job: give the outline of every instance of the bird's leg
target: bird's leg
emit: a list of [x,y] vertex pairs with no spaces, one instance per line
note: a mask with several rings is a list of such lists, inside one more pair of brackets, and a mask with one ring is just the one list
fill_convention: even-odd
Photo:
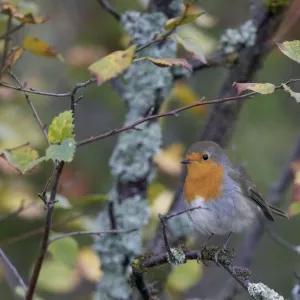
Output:
[[214,256],[214,260],[217,266],[221,266],[220,265],[218,261],[218,257],[221,251],[222,251],[227,248],[227,245],[231,237],[232,233],[233,232],[230,232],[227,238],[225,243],[224,244],[222,248],[217,251],[216,252]]

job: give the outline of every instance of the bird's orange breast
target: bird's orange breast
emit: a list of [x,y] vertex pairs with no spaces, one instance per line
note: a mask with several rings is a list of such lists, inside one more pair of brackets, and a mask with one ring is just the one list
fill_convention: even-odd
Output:
[[199,197],[201,197],[206,201],[212,200],[216,200],[223,195],[222,188],[224,167],[217,164],[213,161],[209,161],[201,162],[195,161],[187,165],[188,170],[184,185],[184,189],[185,197],[186,201],[191,202],[195,200]]

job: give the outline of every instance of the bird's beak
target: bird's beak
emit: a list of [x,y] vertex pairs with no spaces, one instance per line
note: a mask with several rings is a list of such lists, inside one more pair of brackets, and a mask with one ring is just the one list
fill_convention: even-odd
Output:
[[191,162],[191,160],[189,159],[184,159],[186,160],[182,160],[181,163],[182,164],[190,164]]

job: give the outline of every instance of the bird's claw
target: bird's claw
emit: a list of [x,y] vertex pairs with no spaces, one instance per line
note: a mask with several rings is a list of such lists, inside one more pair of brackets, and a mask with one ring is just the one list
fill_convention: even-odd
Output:
[[218,267],[220,267],[219,258],[218,260],[219,254],[225,249],[223,248],[221,249],[220,249],[216,251],[214,257],[214,261]]

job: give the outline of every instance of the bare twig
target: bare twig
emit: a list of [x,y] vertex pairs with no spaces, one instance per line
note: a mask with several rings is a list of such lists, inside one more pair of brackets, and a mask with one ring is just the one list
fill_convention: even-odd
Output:
[[[24,92],[26,101],[31,109],[33,114],[39,125],[42,132],[45,137],[46,141],[47,141],[48,145],[52,145],[51,144],[48,137],[47,131],[45,126],[41,120],[36,110],[28,96],[27,92]],[[12,73],[11,74],[12,78],[15,80],[20,87],[20,88],[24,89],[24,87],[18,78]]]
[[21,286],[25,292],[26,292],[28,288],[27,287],[20,275],[15,267],[10,261],[1,248],[0,249],[0,259],[2,266],[3,266],[6,279],[9,285],[12,289],[14,293],[16,292],[16,288],[17,286]]
[[[208,105],[222,103],[231,101],[247,99],[248,98],[259,93],[255,92],[251,92],[242,95],[224,98],[221,98],[213,100],[204,101],[201,99],[193,104],[181,107],[171,111],[165,113],[152,115],[148,116],[147,117],[135,122],[130,125],[122,127],[118,129],[111,130],[103,134],[86,139],[78,142],[76,146],[81,146],[118,134],[125,131],[134,129],[137,126],[148,121],[164,117],[175,116],[180,112],[196,107],[204,105]],[[293,79],[286,82],[285,84],[293,83],[300,80],[300,79]],[[282,83],[281,85],[275,87],[276,90],[283,89]]]
[[19,30],[20,29],[26,25],[23,23],[21,24],[20,24],[14,28],[0,36],[0,40],[5,39],[15,32]]
[[[0,245],[1,247],[17,243],[31,237],[35,236],[44,232],[44,226],[43,226],[21,234],[20,235],[9,238],[3,241],[1,241]],[[74,214],[65,219],[58,222],[54,223],[52,227],[55,229],[76,219],[77,219],[83,215],[81,214]]]
[[118,21],[120,21],[121,20],[121,16],[112,6],[109,2],[108,0],[98,0],[99,4],[109,13]]
[[72,91],[64,93],[53,93],[49,92],[39,91],[32,89],[26,89],[21,87],[17,87],[3,82],[0,82],[0,86],[2,86],[19,91],[28,93],[29,94],[33,94],[51,97],[63,98],[67,98],[72,96],[72,92],[76,87],[76,91],[81,88],[86,87],[91,84],[96,82],[96,78],[92,78],[87,81],[82,83],[80,83],[76,84],[76,85]]
[[300,255],[300,248],[299,244],[298,246],[292,244],[288,242],[284,239],[281,237],[269,227],[266,227],[266,231],[271,239],[278,244],[282,246],[287,249],[292,251],[299,255]]
[[47,211],[46,220],[44,228],[44,233],[41,247],[39,256],[35,264],[35,265],[31,279],[29,284],[28,291],[26,294],[26,300],[32,300],[35,290],[37,282],[41,269],[44,260],[48,245],[49,236],[52,224],[52,219],[54,208],[55,201],[59,180],[64,166],[64,162],[60,162],[58,166],[57,167],[57,171],[54,183],[51,192],[50,199],[47,205]]
[[100,236],[110,234],[124,234],[133,232],[139,230],[138,228],[133,228],[135,229],[125,230],[118,230],[100,231],[82,231],[72,232],[60,235],[49,239],[48,244],[48,245],[51,243],[60,239],[72,236],[89,235],[93,235]]
[[169,219],[174,217],[185,213],[191,211],[198,209],[210,209],[202,206],[197,206],[192,208],[187,209],[174,213],[166,215],[164,215],[164,219],[168,220]]

